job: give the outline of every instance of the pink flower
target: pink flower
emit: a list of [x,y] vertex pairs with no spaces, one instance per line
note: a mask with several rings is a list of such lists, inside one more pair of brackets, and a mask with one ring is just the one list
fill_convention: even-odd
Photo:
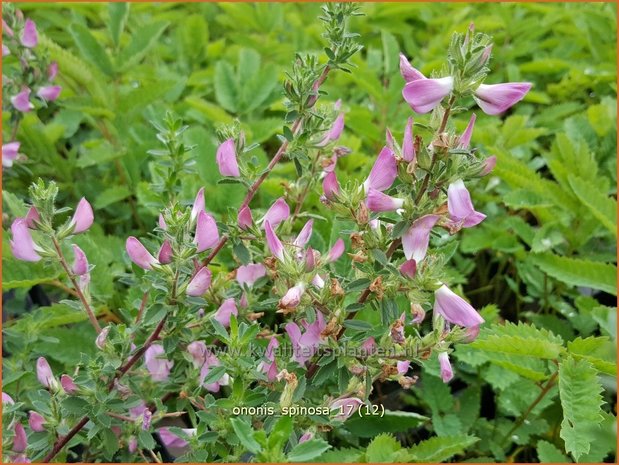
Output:
[[360,407],[360,406],[364,405],[363,401],[358,398],[354,397],[347,397],[345,398],[337,399],[330,404],[330,410],[337,410],[338,412],[333,419],[339,421],[344,421],[354,414]]
[[37,252],[41,250],[35,243],[28,228],[26,220],[23,218],[16,218],[11,226],[12,238],[10,241],[11,250],[15,258],[25,261],[34,262],[40,261],[41,257]]
[[436,79],[429,79],[425,78],[412,81],[407,83],[403,89],[402,94],[405,100],[415,112],[422,114],[427,113],[435,108],[453,89],[454,79],[450,76]]
[[40,215],[37,209],[33,206],[31,206],[27,213],[25,218],[26,222],[27,225],[29,229],[37,229],[37,225],[41,220]]
[[28,112],[32,110],[35,106],[29,101],[31,91],[29,88],[25,88],[15,96],[11,97],[11,102],[15,109],[22,112]]
[[420,71],[413,67],[405,56],[401,52],[400,57],[400,70],[401,74],[407,83],[412,82],[417,80],[426,79],[426,78]]
[[253,219],[251,211],[249,207],[245,206],[239,211],[237,221],[239,227],[244,230],[249,229],[253,223]]
[[[189,444],[183,439],[173,433],[167,428],[163,427],[158,429],[159,436],[163,445],[167,448],[175,448],[181,449],[186,448]],[[183,432],[189,436],[196,436],[196,429],[182,429]]]
[[245,286],[252,287],[255,282],[266,275],[266,269],[263,264],[257,263],[259,264],[250,264],[238,267],[236,274],[236,279],[240,286]]
[[94,219],[94,214],[91,206],[89,202],[83,197],[82,197],[77,206],[73,217],[70,223],[71,226],[73,226],[72,234],[78,234],[83,232],[89,229],[93,223]]
[[415,277],[417,266],[415,259],[411,259],[407,260],[401,265],[399,269],[402,275],[410,279],[412,279]]
[[205,211],[205,207],[204,188],[200,188],[197,194],[192,208],[191,217],[192,223],[196,219],[201,211]]
[[285,201],[283,197],[279,197],[273,204],[266,213],[262,219],[263,223],[269,222],[273,228],[277,228],[280,223],[288,218],[290,214],[290,209],[288,205]]
[[16,421],[14,428],[14,432],[13,445],[12,449],[14,453],[15,452],[20,453],[25,451],[28,445],[27,442],[27,436],[24,428],[22,424]]
[[128,451],[133,454],[133,453],[137,452],[138,446],[138,442],[136,437],[135,436],[131,436],[128,441],[127,445],[128,447]]
[[219,235],[217,225],[213,217],[204,211],[200,211],[198,214],[194,242],[197,246],[197,252],[199,253],[215,246],[219,241]]
[[323,147],[327,145],[331,142],[337,141],[341,135],[344,128],[344,113],[339,113],[339,114],[334,121],[332,126],[330,129],[325,135],[322,141],[315,145],[319,147]]
[[265,221],[264,225],[267,244],[271,252],[274,256],[280,260],[284,260],[284,248],[281,242],[273,230],[269,221]]
[[20,143],[15,141],[2,145],[2,165],[7,168],[12,166],[14,162],[18,157],[19,153]]
[[136,237],[130,236],[126,242],[126,250],[128,255],[133,262],[140,267],[146,270],[151,270],[153,265],[158,265],[159,263],[148,251]]
[[339,194],[340,190],[339,184],[336,175],[334,171],[330,172],[324,177],[322,185],[324,194],[327,199],[332,200]]
[[285,295],[280,299],[279,306],[281,308],[287,308],[285,309],[295,308],[299,305],[302,297],[305,291],[305,283],[297,283],[296,285],[288,289]]
[[345,250],[345,245],[344,241],[340,237],[335,243],[328,253],[327,258],[327,262],[333,262],[339,259],[344,252]]
[[101,350],[103,350],[105,346],[108,335],[110,330],[110,326],[105,326],[97,336],[95,340],[95,345]]
[[38,42],[38,35],[35,22],[28,18],[25,22],[21,37],[21,42],[23,46],[29,48],[33,48],[37,46]]
[[45,431],[45,427],[43,426],[45,422],[45,418],[38,413],[34,411],[29,411],[29,417],[28,422],[31,429],[36,432],[41,432]]
[[465,335],[465,339],[464,337],[463,342],[470,343],[474,341],[477,337],[479,334],[480,330],[480,326],[479,325],[466,328]]
[[2,44],[2,56],[4,57],[10,55],[10,49],[4,44]]
[[47,72],[48,72],[48,79],[51,83],[56,77],[58,73],[58,64],[55,60],[49,64]]
[[152,413],[150,409],[146,408],[148,409],[145,409],[142,415],[142,429],[143,431],[147,431],[150,429],[152,417]]
[[213,318],[226,328],[230,327],[230,321],[232,315],[238,316],[238,310],[234,298],[225,299],[213,316]]
[[462,180],[458,180],[449,185],[448,190],[448,208],[452,221],[461,224],[461,227],[468,228],[472,227],[482,222],[487,217],[482,213],[475,211],[471,199],[470,194],[466,188]]
[[293,246],[300,248],[304,248],[307,243],[310,239],[312,234],[313,226],[313,220],[311,219],[306,222],[306,223],[293,242]]
[[86,255],[77,245],[74,244],[72,245],[74,253],[74,260],[72,268],[72,272],[76,275],[80,276],[88,273],[88,267],[89,267]]
[[2,392],[2,404],[14,405],[14,401],[11,396],[4,392]]
[[78,387],[70,376],[63,374],[60,381],[63,389],[68,395],[71,395],[77,392],[79,388]]
[[[315,287],[319,289],[323,289],[325,283],[323,278],[318,274],[316,274],[312,279],[311,284],[315,286]],[[306,268],[307,270],[307,265]]]
[[381,191],[383,191],[391,187],[397,176],[397,164],[392,150],[387,147],[384,147],[377,158],[368,177],[364,183],[364,188],[367,193],[371,187],[372,188]]
[[515,83],[505,83],[490,85],[481,84],[474,93],[473,97],[481,109],[488,115],[496,115],[504,112],[516,103],[523,99],[533,84],[526,82],[517,82]]
[[298,444],[301,444],[310,440],[313,439],[314,435],[314,433],[309,431],[307,432],[305,432],[300,438],[299,437]]
[[55,383],[55,379],[53,373],[49,364],[44,357],[39,357],[37,361],[36,368],[36,372],[37,378],[42,385],[47,388],[51,388]]
[[410,367],[410,361],[398,361],[397,364],[397,370],[398,374],[402,374],[403,375],[407,373]]
[[239,169],[237,161],[236,150],[234,139],[230,138],[225,141],[221,144],[219,146],[216,153],[216,161],[218,165],[220,173],[223,176],[239,177],[240,175]]
[[210,286],[211,282],[211,271],[205,266],[200,269],[192,278],[189,283],[186,290],[186,294],[189,296],[201,296],[207,291]]
[[172,262],[173,255],[173,251],[170,242],[166,239],[162,244],[158,252],[158,259],[159,263],[164,264],[168,264]]
[[311,271],[315,268],[317,259],[316,254],[312,247],[308,247],[305,253],[304,260],[305,258],[305,270],[307,271]]
[[441,377],[444,383],[448,383],[453,377],[453,372],[451,364],[447,352],[441,352],[438,356],[440,367],[440,371]]
[[316,322],[309,324],[304,320],[301,323],[306,332],[302,334],[298,325],[293,322],[287,324],[285,328],[291,342],[293,350],[293,359],[302,366],[311,358],[316,351],[318,347],[322,342],[321,333],[325,328],[326,324],[321,312],[316,312]]
[[45,86],[40,88],[37,92],[37,96],[46,101],[53,101],[57,99],[63,87],[56,85],[53,86]]
[[418,263],[425,258],[430,238],[430,232],[441,217],[438,215],[426,215],[414,221],[410,228],[406,231],[402,238],[402,243],[405,256],[407,260],[413,259]]
[[453,324],[465,327],[471,327],[479,325],[485,321],[474,308],[461,297],[456,294],[443,284],[439,289],[435,291],[435,297],[434,312],[443,316],[445,320]]
[[205,343],[201,341],[194,341],[188,345],[187,349],[193,360],[193,364],[195,368],[200,368],[200,383],[208,390],[212,392],[218,392],[221,386],[229,385],[229,378],[227,374],[214,383],[204,385],[203,382],[205,378],[208,374],[211,366],[220,366],[221,364],[218,358],[210,352]]
[[144,352],[144,358],[146,367],[153,381],[164,381],[168,379],[172,366],[173,368],[174,363],[168,360],[163,356],[165,353],[163,346],[157,344],[153,344]]
[[496,165],[497,161],[497,157],[493,155],[485,159],[483,163],[481,172],[480,173],[481,176],[485,176],[491,173]]
[[392,197],[370,187],[367,195],[366,204],[368,209],[374,212],[382,212],[393,211],[402,208],[404,203],[404,199]]
[[392,134],[389,128],[386,128],[386,135],[385,133],[386,141],[386,145],[389,149],[394,150],[395,150],[395,142]]
[[275,337],[272,337],[270,340],[265,353],[265,357],[268,361],[268,363],[263,361],[258,365],[258,371],[265,373],[269,382],[273,382],[277,378],[278,370],[275,358],[274,350],[279,347],[279,343]]
[[367,356],[371,354],[375,351],[377,346],[374,337],[369,337],[362,343],[360,347],[362,354],[362,355]]
[[405,128],[404,137],[402,145],[402,157],[405,161],[410,162],[414,161],[416,157],[416,153],[414,144],[413,131],[413,118],[409,117]]
[[459,139],[458,144],[458,148],[467,149],[469,148],[472,135],[476,119],[476,115],[473,113],[465,130],[462,135]]

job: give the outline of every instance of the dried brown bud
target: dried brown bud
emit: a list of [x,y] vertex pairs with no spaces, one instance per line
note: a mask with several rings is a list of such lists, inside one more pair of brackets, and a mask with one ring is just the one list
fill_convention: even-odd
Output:
[[250,320],[250,321],[254,321],[264,316],[264,312],[250,312],[246,314],[246,318]]
[[367,261],[367,256],[361,251],[360,251],[355,254],[351,254],[349,253],[347,254],[351,259],[354,262],[361,263],[365,263],[363,262]]
[[345,293],[339,282],[336,278],[331,278],[330,293],[334,296],[340,297],[345,295]]
[[352,249],[355,250],[363,249],[365,244],[363,239],[362,234],[361,234],[357,232],[353,232],[350,236]]
[[328,337],[332,335],[336,335],[338,334],[341,327],[338,323],[338,318],[334,317],[330,319],[325,328],[321,333],[321,336],[325,338]]
[[373,281],[369,287],[370,291],[376,294],[376,296],[378,300],[382,300],[384,293],[384,289],[382,283],[382,276],[379,276]]
[[405,389],[410,389],[417,382],[418,378],[418,376],[409,377],[405,376],[403,376],[398,380],[401,386]]
[[369,211],[365,203],[360,203],[359,207],[356,213],[356,219],[358,224],[363,225],[368,223],[369,219]]
[[266,257],[264,260],[264,265],[269,269],[273,271],[275,271],[277,267],[277,260],[275,257],[271,256],[270,257]]
[[383,381],[392,376],[398,373],[397,367],[394,365],[388,365],[384,364],[381,368],[380,380]]

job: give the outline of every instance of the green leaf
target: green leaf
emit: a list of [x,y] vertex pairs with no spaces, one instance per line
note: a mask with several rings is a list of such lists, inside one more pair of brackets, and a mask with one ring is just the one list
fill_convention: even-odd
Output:
[[118,47],[120,39],[120,36],[123,30],[129,14],[129,3],[119,2],[117,3],[112,3],[108,4],[108,10],[110,19],[108,26],[110,30],[110,34],[115,46]]
[[130,43],[120,54],[119,59],[120,68],[124,70],[138,63],[158,41],[161,36],[169,24],[164,21],[149,22],[146,26],[142,27],[132,35],[132,39]]
[[613,345],[610,341],[608,337],[589,337],[585,339],[579,337],[567,343],[568,350],[576,359],[585,359],[591,363],[598,370],[610,375],[617,375],[616,353]]
[[540,463],[570,463],[571,461],[553,444],[544,440],[540,440],[537,444],[537,452]]
[[508,322],[503,325],[493,325],[483,330],[477,339],[471,345],[473,348],[490,352],[497,352],[509,355],[515,355],[539,358],[544,359],[556,359],[564,350],[562,343],[562,339],[545,329],[539,329],[533,326],[519,322],[518,325]]
[[331,445],[321,438],[315,438],[297,445],[289,452],[287,457],[290,462],[306,462],[320,455],[332,447]]
[[255,454],[261,452],[262,448],[258,442],[254,438],[254,432],[250,424],[244,421],[239,418],[233,418],[230,420],[234,430],[242,445],[249,451]]
[[119,442],[117,437],[114,433],[110,428],[105,428],[101,430],[101,436],[102,442],[106,456],[111,459],[113,455],[119,448]]
[[551,253],[543,253],[530,255],[529,260],[547,274],[552,277],[567,284],[575,286],[582,286],[602,290],[616,296],[617,294],[617,268],[614,264],[596,262],[583,259],[566,257],[555,255]]
[[560,435],[565,440],[565,449],[578,461],[580,457],[590,451],[590,445],[595,439],[599,430],[599,425],[603,419],[601,407],[603,401],[601,393],[603,389],[597,378],[597,372],[587,360],[577,360],[569,355],[559,366],[559,387],[560,399],[563,412]]
[[589,210],[592,215],[599,220],[602,225],[606,228],[617,238],[617,201],[603,192],[599,191],[597,185],[586,181],[574,175],[569,175],[568,179],[571,187],[578,198]]
[[156,447],[156,442],[153,437],[151,433],[148,431],[140,430],[139,434],[138,435],[138,442],[140,446],[147,449],[152,450]]
[[358,449],[348,448],[338,449],[328,451],[316,458],[310,461],[317,463],[357,463],[361,461],[361,456],[362,452]]
[[238,86],[232,66],[228,63],[224,61],[221,61],[216,64],[215,71],[215,79],[214,83],[215,89],[215,96],[218,103],[226,110],[230,112],[235,113],[237,109],[238,90]]
[[107,207],[107,206],[125,199],[131,195],[131,191],[127,187],[123,185],[117,186],[112,186],[106,189],[97,196],[94,203],[94,209],[101,209]]
[[433,463],[443,462],[458,454],[462,453],[465,449],[479,440],[477,437],[466,435],[435,437],[421,442],[410,448],[413,462],[420,462]]
[[69,26],[69,31],[72,36],[77,47],[84,58],[99,68],[101,71],[110,76],[114,74],[114,69],[109,57],[101,45],[90,32],[86,26],[78,23],[74,23]]
[[398,452],[402,448],[399,442],[391,435],[384,433],[375,437],[368,446],[366,452],[366,462],[371,463],[392,463],[396,461],[395,459]]
[[370,438],[382,433],[402,433],[406,432],[410,429],[419,427],[423,423],[427,422],[429,418],[414,412],[398,411],[393,411],[385,410],[384,416],[370,415],[366,415],[362,417],[355,416],[349,419],[345,424],[346,429],[356,436],[363,438]]

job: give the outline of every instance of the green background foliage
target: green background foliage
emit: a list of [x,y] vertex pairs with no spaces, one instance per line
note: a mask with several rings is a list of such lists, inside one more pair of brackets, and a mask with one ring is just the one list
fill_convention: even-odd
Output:
[[[617,225],[616,174],[616,5],[601,3],[540,4],[486,4],[368,3],[361,7],[366,16],[353,20],[352,29],[360,34],[364,50],[353,58],[356,69],[329,77],[321,104],[342,99],[347,125],[340,142],[353,152],[338,162],[339,181],[365,177],[383,144],[387,126],[399,140],[411,110],[402,98],[398,54],[401,50],[426,76],[440,70],[452,31],[465,31],[470,22],[495,38],[489,83],[523,80],[534,84],[524,101],[499,119],[478,112],[473,141],[484,153],[497,155],[497,169],[470,189],[476,208],[489,216],[479,227],[464,231],[457,244],[438,234],[432,240],[452,254],[452,282],[463,290],[487,321],[476,343],[458,347],[455,353],[457,380],[446,386],[440,381],[435,357],[418,373],[421,381],[408,392],[390,385],[372,399],[397,412],[395,421],[386,417],[372,427],[370,438],[352,420],[329,435],[329,444],[317,439],[288,453],[290,461],[536,461],[547,462],[612,460],[615,453]],[[263,166],[278,147],[284,113],[281,82],[296,51],[321,53],[319,4],[119,4],[37,4],[19,5],[38,24],[41,43],[58,63],[63,91],[56,105],[25,117],[17,133],[28,162],[3,172],[3,208],[8,218],[23,215],[28,185],[39,176],[59,183],[61,204],[73,205],[84,195],[94,203],[96,227],[78,242],[94,265],[92,291],[99,314],[114,321],[118,307],[133,308],[141,293],[120,284],[130,264],[122,249],[128,234],[143,236],[156,224],[157,202],[148,186],[157,175],[157,161],[146,152],[158,146],[150,120],[160,120],[169,109],[189,124],[185,142],[194,145],[195,171],[183,180],[183,199],[190,204],[199,186],[205,186],[208,209],[225,218],[245,195],[241,185],[220,184],[215,159],[218,126],[239,120],[248,141],[261,143],[252,153]],[[71,367],[80,360],[80,353],[95,351],[85,315],[58,298],[58,275],[41,266],[16,261],[10,255],[5,232],[3,242],[3,292],[12,294],[5,302],[5,343],[12,355],[3,360],[4,389],[15,394],[36,385],[31,361],[43,353],[59,366]],[[344,228],[319,201],[319,192],[308,196],[309,211],[326,219],[315,223],[313,242],[328,245]],[[281,163],[266,180],[254,203],[266,209],[296,174],[293,163]],[[233,424],[238,440],[249,450],[267,448],[241,420]],[[52,298],[51,306],[27,309],[34,284],[40,284]],[[230,251],[218,257],[223,270],[232,266]],[[462,131],[469,116],[456,118],[456,131]],[[378,321],[369,309],[360,320]],[[430,116],[420,115],[414,121],[425,123]]]

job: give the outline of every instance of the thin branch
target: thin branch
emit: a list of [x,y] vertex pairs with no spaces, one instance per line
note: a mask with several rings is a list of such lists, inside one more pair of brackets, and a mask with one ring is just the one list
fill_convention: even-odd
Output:
[[89,318],[91,323],[95,329],[97,333],[101,333],[101,328],[93,311],[75,278],[75,276],[68,265],[61,249],[60,245],[55,237],[52,237],[52,241],[56,250],[60,263],[67,274],[79,299],[82,303]]

